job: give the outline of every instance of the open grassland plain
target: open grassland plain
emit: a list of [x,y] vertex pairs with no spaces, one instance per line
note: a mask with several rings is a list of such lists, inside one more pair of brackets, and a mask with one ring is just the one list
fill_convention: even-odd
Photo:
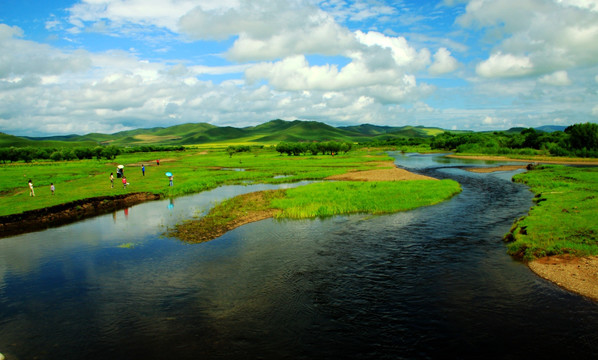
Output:
[[[378,179],[379,174],[378,170],[365,170],[359,177],[357,172],[349,173],[358,178],[352,180],[319,182],[291,189],[257,192],[228,199],[217,205],[205,216],[196,220],[190,220],[177,225],[169,234],[193,243],[211,240],[243,224],[272,217],[279,219],[293,219],[320,218],[346,214],[364,213],[373,214],[383,214],[409,210],[438,203],[448,199],[461,191],[460,185],[452,180],[439,180],[428,178],[422,179],[414,174],[408,181],[406,171],[392,171],[392,169],[381,169],[386,181],[366,181]],[[363,175],[371,175],[371,179],[363,179]],[[394,178],[389,174],[395,174]]]
[[[121,154],[116,160],[86,160],[63,162],[14,163],[0,165],[1,170],[0,193],[2,200],[0,207],[0,216],[18,213],[29,210],[43,208],[68,202],[93,197],[129,194],[135,192],[147,192],[164,196],[176,196],[208,190],[225,184],[240,184],[250,182],[272,183],[293,182],[303,180],[316,180],[354,170],[366,170],[380,167],[379,161],[391,161],[389,157],[382,153],[374,154],[366,152],[354,151],[345,155],[333,156],[281,156],[272,150],[256,150],[249,153],[235,154],[232,158],[222,149],[202,149],[177,152]],[[116,169],[117,165],[124,165],[124,174],[129,184],[125,188],[120,179],[116,178]],[[27,183],[30,178],[33,182],[36,197],[30,197]],[[174,186],[170,188],[165,172],[172,172],[174,176]],[[112,188],[109,179],[110,173],[114,173],[114,187]],[[55,186],[55,194],[51,195],[50,186],[52,182]],[[145,166],[145,177],[141,170],[141,166]]]
[[[64,206],[79,208],[84,207],[86,200],[93,207],[108,208],[105,204],[114,199],[119,201],[119,206],[126,206],[128,196],[136,202],[161,197],[171,197],[200,192],[224,185],[255,183],[287,183],[305,180],[316,180],[353,171],[360,171],[394,167],[392,159],[379,151],[355,150],[343,155],[295,156],[280,155],[271,148],[254,148],[251,152],[235,154],[232,158],[224,149],[191,148],[186,151],[122,154],[115,160],[86,160],[63,162],[10,163],[0,165],[0,224],[5,224],[9,221],[19,221],[28,216],[36,221],[48,211],[35,213],[42,210],[65,211]],[[126,188],[116,174],[117,165],[123,165],[127,184]],[[29,195],[28,179],[33,181],[35,197]],[[170,187],[166,171],[174,174],[174,186]],[[109,178],[110,173],[114,173],[114,184],[112,188]],[[56,186],[54,194],[49,190],[52,183]],[[141,166],[145,166],[145,176],[141,170]],[[52,214],[54,220],[57,214]]]
[[527,216],[517,221],[507,236],[509,253],[527,260],[533,260],[529,264],[531,269],[541,276],[570,290],[598,300],[598,223],[595,218],[598,213],[598,167],[568,167],[556,165],[543,165],[532,171],[516,175],[513,180],[527,184],[536,195],[534,205]]

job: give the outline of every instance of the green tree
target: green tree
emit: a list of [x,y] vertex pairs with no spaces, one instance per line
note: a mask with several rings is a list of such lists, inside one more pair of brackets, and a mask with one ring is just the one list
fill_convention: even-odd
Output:
[[116,158],[116,156],[120,154],[120,149],[117,147],[113,145],[109,146],[108,146],[102,149],[101,154],[101,156],[106,157],[104,158],[109,159],[111,160]]
[[592,123],[586,123],[582,124],[575,124],[565,129],[565,133],[569,134],[570,138],[569,137],[570,148],[577,150],[583,149],[592,150],[598,150],[598,124]]

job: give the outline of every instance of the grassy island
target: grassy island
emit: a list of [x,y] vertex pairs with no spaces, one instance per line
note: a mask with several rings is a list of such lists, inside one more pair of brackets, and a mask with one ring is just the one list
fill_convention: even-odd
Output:
[[205,216],[198,220],[190,220],[178,225],[170,234],[189,242],[200,242],[213,239],[241,225],[271,217],[282,219],[297,219],[327,217],[336,215],[360,213],[381,214],[410,210],[418,207],[432,205],[445,200],[460,192],[460,185],[452,180],[425,180],[383,181],[339,181],[314,183],[296,188],[252,193],[238,196],[218,204]]

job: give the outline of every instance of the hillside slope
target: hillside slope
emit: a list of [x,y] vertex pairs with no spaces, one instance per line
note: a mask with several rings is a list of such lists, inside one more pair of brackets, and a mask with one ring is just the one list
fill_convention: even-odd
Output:
[[84,135],[72,135],[45,137],[19,137],[0,133],[0,146],[42,146],[63,147],[109,145],[128,146],[153,145],[185,145],[219,143],[239,143],[276,144],[282,141],[338,141],[361,142],[377,139],[419,137],[429,137],[443,131],[442,129],[407,126],[402,127],[382,126],[366,124],[357,126],[339,127],[334,127],[321,122],[296,120],[290,121],[277,119],[259,125],[239,128],[229,126],[221,127],[205,123],[190,123],[166,127],[158,127],[123,131],[111,134],[92,133]]

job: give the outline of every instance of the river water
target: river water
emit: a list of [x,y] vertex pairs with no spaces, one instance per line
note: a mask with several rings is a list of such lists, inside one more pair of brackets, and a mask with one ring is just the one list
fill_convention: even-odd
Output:
[[522,358],[594,357],[598,352],[598,303],[566,291],[534,275],[526,266],[508,256],[502,238],[515,219],[527,213],[533,195],[522,185],[509,181],[516,171],[482,174],[465,171],[468,166],[491,166],[490,162],[456,160],[430,155],[392,153],[398,166],[433,177],[454,179],[462,185],[462,193],[438,205],[385,216],[354,215],[303,221],[265,220],[236,229],[213,241],[189,245],[163,235],[167,228],[184,219],[204,214],[215,202],[242,193],[275,187],[271,185],[229,186],[191,196],[142,204],[115,213],[48,230],[0,239],[0,351],[9,359],[329,359]]

